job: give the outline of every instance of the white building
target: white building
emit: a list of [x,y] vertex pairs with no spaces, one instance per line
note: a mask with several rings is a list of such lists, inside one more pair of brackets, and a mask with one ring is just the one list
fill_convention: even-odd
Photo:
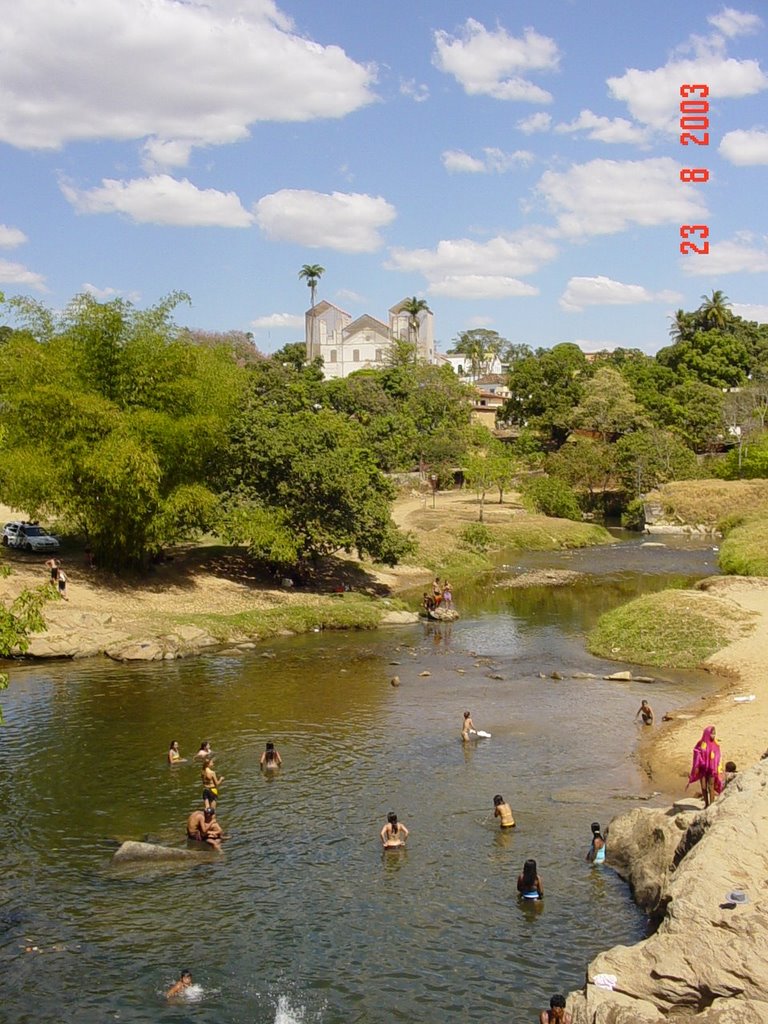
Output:
[[[347,376],[357,370],[374,368],[380,369],[388,365],[387,359],[392,338],[411,340],[410,316],[402,309],[409,299],[405,299],[389,309],[389,325],[365,313],[354,321],[349,313],[324,299],[305,313],[305,338],[308,361],[322,356],[325,379]],[[416,338],[418,359],[431,363],[435,361],[433,314],[424,309],[418,316],[418,332]]]

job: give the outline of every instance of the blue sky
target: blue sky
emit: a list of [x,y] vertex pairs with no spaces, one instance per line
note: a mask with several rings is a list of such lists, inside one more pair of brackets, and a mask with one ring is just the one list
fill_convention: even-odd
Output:
[[[309,291],[296,275],[305,262],[326,267],[317,293],[352,313],[378,316],[407,294],[426,298],[435,315],[437,345],[445,352],[461,330],[483,326],[535,347],[577,340],[586,350],[621,344],[653,352],[667,342],[670,313],[698,306],[702,293],[721,288],[741,315],[768,323],[768,44],[763,4],[595,0],[441,0],[377,3],[360,0],[199,0],[28,0],[6,7],[0,27],[0,289],[8,296],[26,293],[58,309],[81,290],[149,305],[176,288],[190,293],[192,305],[178,309],[178,322],[209,330],[250,330],[264,352],[301,338]],[[679,144],[680,84],[707,83],[711,125],[708,146]],[[704,224],[709,228],[710,254],[679,255],[682,224]],[[704,184],[681,184],[681,167],[704,167],[710,172]]]

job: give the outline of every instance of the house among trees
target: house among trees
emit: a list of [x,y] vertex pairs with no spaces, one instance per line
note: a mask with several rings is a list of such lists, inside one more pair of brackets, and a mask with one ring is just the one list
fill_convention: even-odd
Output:
[[350,314],[327,300],[320,301],[305,313],[305,337],[308,359],[322,358],[325,379],[345,377],[355,371],[363,369],[381,369],[388,365],[392,339],[398,339],[415,344],[417,360],[429,363],[435,363],[433,313],[426,307],[414,315],[408,311],[409,299],[404,299],[388,310],[388,324],[366,313],[354,320]]

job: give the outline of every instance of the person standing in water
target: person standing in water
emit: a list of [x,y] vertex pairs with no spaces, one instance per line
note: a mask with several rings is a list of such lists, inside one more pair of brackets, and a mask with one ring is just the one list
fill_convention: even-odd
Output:
[[185,989],[189,988],[193,984],[191,973],[187,970],[183,970],[178,981],[173,984],[165,994],[165,999],[171,999],[183,994]]
[[510,805],[509,805],[500,794],[493,797],[494,809],[494,816],[500,818],[500,827],[502,830],[514,827],[516,825]]
[[539,1019],[540,1024],[572,1024],[572,1015],[565,1010],[566,1002],[565,997],[561,994],[556,994],[551,997],[549,1010],[542,1010]]
[[195,758],[202,760],[212,757],[210,742],[206,741],[201,742],[199,750],[195,753]]
[[642,717],[643,725],[653,725],[655,716],[653,710],[647,700],[643,699],[641,705],[636,714],[635,718]]
[[260,758],[260,767],[264,770],[269,770],[276,769],[281,766],[282,760],[278,750],[275,747],[274,742],[267,742],[266,747]]
[[170,745],[168,753],[168,764],[177,764],[186,761],[186,759],[181,757],[179,749],[179,745],[177,740],[173,740]]
[[540,877],[538,874],[536,861],[532,859],[527,859],[524,864],[523,869],[518,878],[517,883],[517,891],[525,900],[538,900],[543,898],[543,888]]
[[215,810],[218,797],[218,787],[224,782],[224,777],[218,777],[214,769],[214,762],[212,758],[208,757],[203,762],[203,766],[201,774],[201,778],[203,785],[203,800],[205,809],[212,808]]
[[389,812],[387,816],[387,822],[382,829],[380,833],[381,841],[384,849],[394,849],[404,846],[410,832],[403,823],[399,822],[395,812]]
[[601,827],[599,821],[591,823],[592,839],[589,850],[586,856],[586,860],[594,864],[602,864],[605,862],[606,848],[606,843],[601,831]]
[[470,711],[466,710],[463,714],[463,718],[461,736],[463,742],[468,742],[471,738],[473,733],[477,733],[471,717]]

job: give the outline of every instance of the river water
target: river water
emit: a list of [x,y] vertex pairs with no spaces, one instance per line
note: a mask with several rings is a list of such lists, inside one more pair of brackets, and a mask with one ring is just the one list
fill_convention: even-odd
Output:
[[[649,696],[658,716],[713,684],[698,673],[678,673],[650,686],[569,678],[575,672],[603,673],[624,667],[594,659],[584,650],[583,635],[603,610],[638,593],[715,571],[710,547],[642,548],[637,540],[612,548],[514,557],[513,569],[552,566],[590,572],[589,580],[564,589],[509,590],[481,584],[457,590],[461,621],[359,633],[323,632],[279,641],[241,656],[219,655],[181,662],[123,666],[99,660],[14,667],[3,703],[7,726],[2,730],[3,870],[0,876],[0,1004],[5,1022],[252,1022],[258,1024],[381,1022],[533,1021],[552,993],[581,985],[587,960],[609,945],[641,939],[647,923],[612,870],[585,864],[591,820],[606,822],[648,789],[631,756],[639,728],[632,720],[642,697]],[[210,738],[223,776],[218,816],[232,837],[217,862],[125,875],[108,868],[116,839],[135,838],[180,845],[186,815],[200,803],[199,767],[164,763],[171,738],[189,755]],[[546,893],[541,906],[521,906],[515,895],[515,878],[526,858],[536,857]],[[384,855],[377,836],[390,808],[412,829],[407,851]],[[169,1005],[161,995],[185,966],[202,988],[198,1000]],[[490,815],[495,792],[511,802],[519,827],[502,835]],[[464,708],[493,738],[463,748],[458,736]],[[285,763],[272,781],[259,774],[258,755],[272,738]]]

